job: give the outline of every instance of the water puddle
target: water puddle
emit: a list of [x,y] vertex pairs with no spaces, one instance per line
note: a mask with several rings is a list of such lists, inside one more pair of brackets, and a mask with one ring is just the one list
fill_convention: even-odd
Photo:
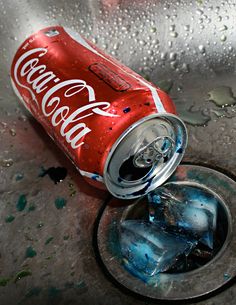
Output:
[[192,107],[186,109],[186,105],[177,105],[177,111],[179,116],[184,122],[194,126],[205,126],[211,119],[211,117],[205,114],[204,114],[202,110],[198,110],[194,111],[193,112]]
[[227,86],[220,86],[208,92],[209,97],[209,101],[210,101],[214,102],[217,106],[222,107],[231,106],[235,104],[236,104],[236,98],[233,93],[232,88]]

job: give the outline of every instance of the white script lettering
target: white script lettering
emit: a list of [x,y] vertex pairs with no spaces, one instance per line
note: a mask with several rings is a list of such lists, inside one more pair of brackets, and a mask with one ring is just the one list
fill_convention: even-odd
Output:
[[[110,102],[97,102],[96,99],[94,89],[83,80],[81,79],[73,79],[62,81],[51,71],[47,71],[47,66],[44,64],[40,64],[40,58],[44,56],[47,52],[47,48],[36,48],[26,52],[20,56],[15,65],[14,70],[14,77],[17,84],[21,87],[29,91],[33,100],[41,110],[45,117],[51,117],[50,121],[53,127],[57,126],[61,123],[60,134],[74,150],[84,144],[82,140],[84,136],[92,131],[82,120],[95,114],[107,117],[115,117],[118,116],[105,111],[110,107]],[[61,97],[57,95],[63,90],[63,98],[69,98],[78,94],[82,91],[87,90],[88,96],[88,104],[78,107],[75,111],[71,112],[69,106],[61,105]],[[35,95],[44,92],[44,93],[40,107]],[[22,84],[19,79],[19,77],[25,77],[28,85]],[[29,58],[34,54],[35,58]]]

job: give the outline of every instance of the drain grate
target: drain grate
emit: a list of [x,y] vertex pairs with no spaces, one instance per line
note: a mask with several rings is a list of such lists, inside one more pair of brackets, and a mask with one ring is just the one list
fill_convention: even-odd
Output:
[[[103,266],[115,282],[121,286],[135,293],[149,298],[161,300],[183,300],[195,298],[210,294],[226,284],[236,275],[236,233],[236,214],[236,182],[222,173],[206,167],[194,165],[181,165],[164,186],[170,188],[180,191],[184,188],[184,194],[188,189],[196,190],[205,194],[206,198],[214,198],[217,202],[217,215],[215,236],[214,243],[214,251],[209,255],[203,256],[205,248],[196,248],[194,253],[188,258],[189,263],[175,266],[164,273],[159,273],[154,276],[140,278],[132,269],[127,267],[120,245],[120,224],[125,221],[140,220],[146,220],[150,211],[147,210],[147,196],[135,201],[123,202],[114,198],[110,199],[101,213],[98,222],[95,234],[96,236],[96,247]],[[197,256],[201,252],[201,257]]]

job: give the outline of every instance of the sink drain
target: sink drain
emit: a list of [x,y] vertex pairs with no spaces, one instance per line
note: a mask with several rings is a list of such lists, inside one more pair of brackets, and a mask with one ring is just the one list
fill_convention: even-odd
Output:
[[206,167],[194,165],[181,165],[164,186],[166,188],[172,189],[176,192],[180,189],[184,189],[184,195],[188,194],[192,189],[203,194],[208,198],[213,198],[216,202],[217,212],[217,216],[214,244],[214,251],[209,255],[205,249],[196,249],[194,253],[190,255],[186,264],[175,266],[163,273],[150,277],[148,281],[144,281],[126,267],[120,246],[120,238],[119,236],[120,224],[127,220],[146,220],[150,211],[147,211],[147,197],[138,200],[132,201],[127,205],[127,201],[123,202],[113,198],[108,202],[101,213],[97,223],[95,235],[96,249],[103,266],[112,278],[121,286],[135,293],[149,298],[161,300],[183,300],[197,298],[211,293],[228,283],[236,274],[236,234],[232,234],[236,231],[236,182],[222,173]]

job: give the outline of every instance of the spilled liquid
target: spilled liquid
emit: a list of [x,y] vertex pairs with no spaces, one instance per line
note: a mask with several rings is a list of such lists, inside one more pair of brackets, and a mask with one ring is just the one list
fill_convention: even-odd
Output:
[[173,80],[169,79],[170,80],[161,80],[157,82],[157,85],[159,88],[167,93],[169,93],[170,92],[172,88],[174,83]]
[[66,199],[62,198],[63,197],[59,197],[55,199],[55,205],[57,209],[62,209],[66,206],[67,202]]
[[7,217],[6,215],[5,221],[6,223],[10,223],[14,221],[15,217],[12,215],[8,215]]
[[232,88],[227,86],[221,86],[212,90],[208,93],[209,97],[209,100],[214,102],[216,105],[220,107],[231,106],[235,104],[236,104],[236,98],[233,93]]
[[27,199],[25,194],[21,194],[23,195],[20,195],[16,204],[16,207],[17,211],[22,212],[25,208],[27,204]]
[[48,175],[52,181],[56,184],[60,183],[61,182],[66,178],[67,174],[67,169],[63,167],[51,167],[47,169],[44,169],[42,166],[41,171],[42,172],[38,175],[41,177],[45,177],[44,176]]
[[25,270],[22,270],[15,275],[14,282],[15,283],[22,279],[23,278],[29,276],[33,275],[32,274],[31,270],[27,270],[29,269]]
[[32,258],[37,255],[37,253],[33,247],[32,246],[28,246],[30,247],[27,247],[25,255],[26,258]]
[[196,111],[192,111],[192,110],[187,108],[186,105],[178,105],[177,103],[177,111],[180,118],[185,122],[191,125],[196,126],[205,126],[210,120],[211,119],[210,116],[204,114],[203,111],[200,110]]
[[221,248],[225,240],[227,233],[227,218],[220,202],[214,195],[203,189],[194,186],[171,183],[171,184],[158,188],[140,200],[133,209],[121,223],[119,231],[119,237],[120,249],[123,265],[126,270],[146,283],[152,282],[155,277],[162,273],[181,273],[196,269],[204,265],[212,259]]
[[45,241],[45,245],[48,245],[54,238],[52,236],[50,237]]
[[8,284],[12,282],[13,283],[15,283],[19,281],[23,278],[29,276],[33,275],[32,274],[31,270],[29,269],[24,269],[18,272],[14,275],[10,277],[0,277],[0,287],[2,286],[6,286]]

